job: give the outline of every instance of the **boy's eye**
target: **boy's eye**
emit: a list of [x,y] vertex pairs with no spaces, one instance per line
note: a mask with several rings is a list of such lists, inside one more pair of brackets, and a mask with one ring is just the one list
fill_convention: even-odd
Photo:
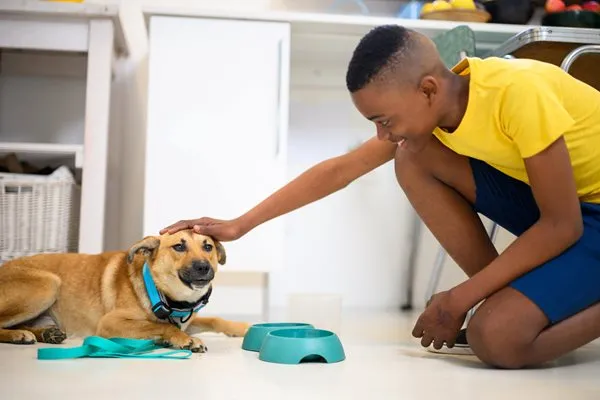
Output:
[[389,120],[384,120],[386,121],[382,121],[380,122],[383,127],[387,127],[389,124]]

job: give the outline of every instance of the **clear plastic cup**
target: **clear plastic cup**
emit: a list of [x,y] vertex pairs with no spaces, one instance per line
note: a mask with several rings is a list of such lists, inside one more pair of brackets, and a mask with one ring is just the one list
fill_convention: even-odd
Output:
[[328,330],[334,332],[339,332],[341,328],[342,306],[342,296],[334,293],[297,293],[289,295],[288,304],[288,320],[308,323],[314,325],[315,328]]

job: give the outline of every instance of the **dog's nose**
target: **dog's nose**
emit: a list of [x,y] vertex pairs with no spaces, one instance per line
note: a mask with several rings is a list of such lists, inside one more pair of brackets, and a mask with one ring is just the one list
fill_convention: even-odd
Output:
[[187,266],[179,270],[178,274],[182,282],[194,290],[197,287],[203,287],[214,279],[215,274],[209,262],[205,260],[194,260]]
[[209,274],[212,270],[210,264],[206,261],[201,260],[197,260],[192,262],[192,269],[198,274],[203,276]]

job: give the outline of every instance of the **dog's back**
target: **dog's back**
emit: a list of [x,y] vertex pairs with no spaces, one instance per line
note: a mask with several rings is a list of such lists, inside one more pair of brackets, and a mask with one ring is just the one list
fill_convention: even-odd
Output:
[[[55,303],[50,310],[52,315],[59,320],[61,325],[68,328],[72,332],[91,334],[90,328],[95,328],[97,322],[107,311],[107,303],[114,304],[115,299],[106,299],[107,295],[115,293],[113,286],[126,278],[126,252],[108,252],[94,255],[73,253],[49,254],[42,254],[15,259],[5,264],[0,268],[15,269],[25,272],[22,278],[27,276],[27,271],[31,270],[31,276],[35,275],[34,270],[42,270],[53,274],[60,278],[60,287]],[[9,283],[0,281],[0,285]]]
[[97,254],[67,253],[47,253],[17,258],[2,264],[2,267],[14,267],[40,269],[53,272],[59,275],[68,271],[72,268],[98,268],[106,265],[108,261],[116,256],[120,256],[124,257],[127,253],[122,252],[109,252]]

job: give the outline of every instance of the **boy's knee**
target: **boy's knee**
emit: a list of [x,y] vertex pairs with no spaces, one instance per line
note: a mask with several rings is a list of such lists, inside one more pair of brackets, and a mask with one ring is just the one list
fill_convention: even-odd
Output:
[[397,151],[395,159],[395,170],[397,179],[400,185],[404,188],[412,182],[417,182],[424,183],[423,179],[432,178],[447,185],[456,189],[469,199],[474,198],[474,183],[471,168],[467,157],[458,154],[446,147],[436,138],[432,136],[431,140],[423,151],[415,153],[407,151]]
[[404,188],[416,179],[421,179],[425,176],[431,176],[430,171],[426,164],[418,154],[412,153],[405,151],[397,151],[395,159],[395,171],[398,182]]
[[515,335],[515,331],[501,318],[495,318],[490,314],[476,316],[472,319],[467,329],[467,338],[469,345],[477,357],[483,362],[493,367],[507,369],[519,369],[527,366],[527,356],[529,344],[524,342],[519,335]]

